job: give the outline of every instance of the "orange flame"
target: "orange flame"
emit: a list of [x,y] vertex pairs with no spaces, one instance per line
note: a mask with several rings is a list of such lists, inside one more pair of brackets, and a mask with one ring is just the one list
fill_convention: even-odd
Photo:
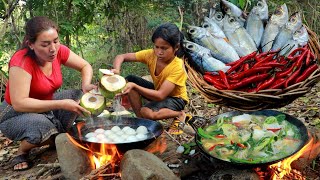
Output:
[[165,137],[160,137],[158,138],[147,147],[146,151],[151,152],[149,153],[154,153],[159,152],[161,155],[167,148],[167,143]]
[[[114,168],[118,161],[120,160],[121,156],[118,151],[116,145],[112,144],[96,143],[91,143],[100,146],[100,151],[96,151],[95,148],[91,147],[86,147],[78,142],[73,137],[68,134],[67,135],[72,143],[78,147],[79,147],[87,151],[88,156],[91,162],[91,165],[93,169],[96,169],[108,163],[110,163],[113,168],[112,168],[114,171]],[[83,137],[81,135],[81,127],[85,124],[83,123],[78,123],[77,126],[79,137]],[[82,139],[79,140],[82,141]]]
[[[319,151],[320,143],[315,141],[314,138],[311,137],[310,141],[305,145],[302,149],[292,156],[284,160],[269,166],[269,168],[274,169],[276,169],[277,173],[276,171],[271,177],[271,179],[276,180],[281,179],[285,176],[290,175],[292,169],[291,166],[292,162],[299,159],[300,158],[306,156],[310,159],[315,158],[320,152],[316,152],[314,151]],[[306,179],[301,174],[299,178],[295,177],[295,179]]]
[[86,147],[85,147],[77,142],[77,141],[72,138],[74,137],[71,137],[67,132],[67,135],[69,139],[72,143],[78,147],[79,147],[85,150],[90,151],[90,149]]
[[101,152],[95,152],[95,154],[91,156],[90,155],[91,162],[94,162],[95,168],[98,168],[108,163],[109,163],[114,167],[120,159],[120,154],[118,153],[116,145],[112,144],[101,144],[100,151]]

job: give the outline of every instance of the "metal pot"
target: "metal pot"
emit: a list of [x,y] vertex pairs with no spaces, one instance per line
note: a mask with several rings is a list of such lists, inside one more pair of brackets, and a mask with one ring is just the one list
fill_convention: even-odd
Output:
[[[153,135],[147,139],[139,141],[122,143],[115,143],[117,149],[120,154],[124,154],[127,151],[133,149],[144,149],[158,137],[163,133],[163,126],[159,122],[141,118],[125,117],[116,117],[112,116],[110,117],[94,117],[92,122],[81,121],[75,124],[68,130],[68,134],[74,138],[77,142],[85,147],[90,148],[92,151],[99,152],[101,147],[102,143],[94,142],[90,142],[86,140],[83,136],[89,132],[92,132],[99,128],[107,129],[111,129],[113,126],[117,126],[121,127],[128,126],[133,128],[137,128],[139,126],[144,126],[149,130],[147,131]],[[103,144],[108,145],[108,142]]]
[[[206,119],[201,117],[192,117],[188,122],[193,128],[196,131],[195,140],[196,143],[200,149],[207,157],[211,158],[238,166],[247,167],[249,166],[252,167],[270,165],[280,161],[286,158],[291,156],[299,151],[307,142],[309,138],[308,135],[307,129],[306,127],[301,121],[294,117],[285,113],[273,110],[262,110],[260,111],[249,112],[235,111],[229,112],[218,115],[210,119]],[[282,114],[286,115],[286,120],[288,121],[298,128],[301,135],[301,139],[302,143],[301,144],[295,151],[288,155],[279,159],[275,160],[270,160],[269,162],[257,163],[256,164],[252,163],[242,163],[232,162],[220,159],[208,153],[207,152],[204,148],[201,143],[201,138],[199,134],[198,133],[198,128],[204,128],[210,125],[214,125],[219,118],[220,117],[231,117],[243,114],[245,114],[243,113],[255,115],[276,116],[280,114]]]

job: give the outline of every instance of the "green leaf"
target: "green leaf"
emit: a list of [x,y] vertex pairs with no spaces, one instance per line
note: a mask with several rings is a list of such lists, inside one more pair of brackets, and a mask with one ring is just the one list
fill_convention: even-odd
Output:
[[241,9],[245,9],[244,8],[246,4],[246,0],[239,0],[238,2]]
[[236,5],[238,4],[238,0],[230,0],[228,1]]

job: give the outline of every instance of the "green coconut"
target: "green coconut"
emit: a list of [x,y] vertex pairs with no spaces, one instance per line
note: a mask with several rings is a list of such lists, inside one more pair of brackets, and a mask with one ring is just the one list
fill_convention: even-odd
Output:
[[107,98],[109,99],[113,99],[116,94],[121,93],[122,89],[124,88],[126,84],[126,79],[119,75],[103,75],[100,81],[99,89],[102,95]]
[[120,111],[115,111],[110,114],[112,116],[120,116],[133,117],[133,114],[130,112],[126,110],[122,110]]
[[[105,108],[105,100],[104,96],[98,94],[94,94],[89,92],[82,95],[80,102],[80,105],[86,109],[91,112],[91,115],[96,116],[102,113]],[[84,114],[87,116],[88,116],[88,114]]]
[[98,76],[101,80],[102,76],[107,75],[113,75],[115,74],[108,69],[99,69],[99,73]]

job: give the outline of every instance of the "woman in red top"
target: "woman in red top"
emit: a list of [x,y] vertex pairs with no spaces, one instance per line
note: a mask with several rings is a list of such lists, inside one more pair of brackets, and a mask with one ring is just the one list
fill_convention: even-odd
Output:
[[[72,125],[72,121],[77,114],[80,115],[84,112],[89,113],[88,111],[79,105],[79,100],[82,94],[97,87],[91,83],[93,71],[90,64],[65,46],[61,45],[58,34],[58,26],[52,21],[45,17],[35,17],[28,21],[25,28],[26,34],[23,43],[22,48],[13,55],[9,63],[9,80],[6,88],[5,99],[0,108],[0,129],[3,134],[10,139],[21,142],[16,156],[12,161],[15,170],[23,170],[30,167],[28,156],[29,151],[33,148],[54,142],[54,137],[59,133],[64,132]],[[63,83],[62,81],[61,64],[81,72],[82,82],[82,90],[67,90],[56,93]]]

